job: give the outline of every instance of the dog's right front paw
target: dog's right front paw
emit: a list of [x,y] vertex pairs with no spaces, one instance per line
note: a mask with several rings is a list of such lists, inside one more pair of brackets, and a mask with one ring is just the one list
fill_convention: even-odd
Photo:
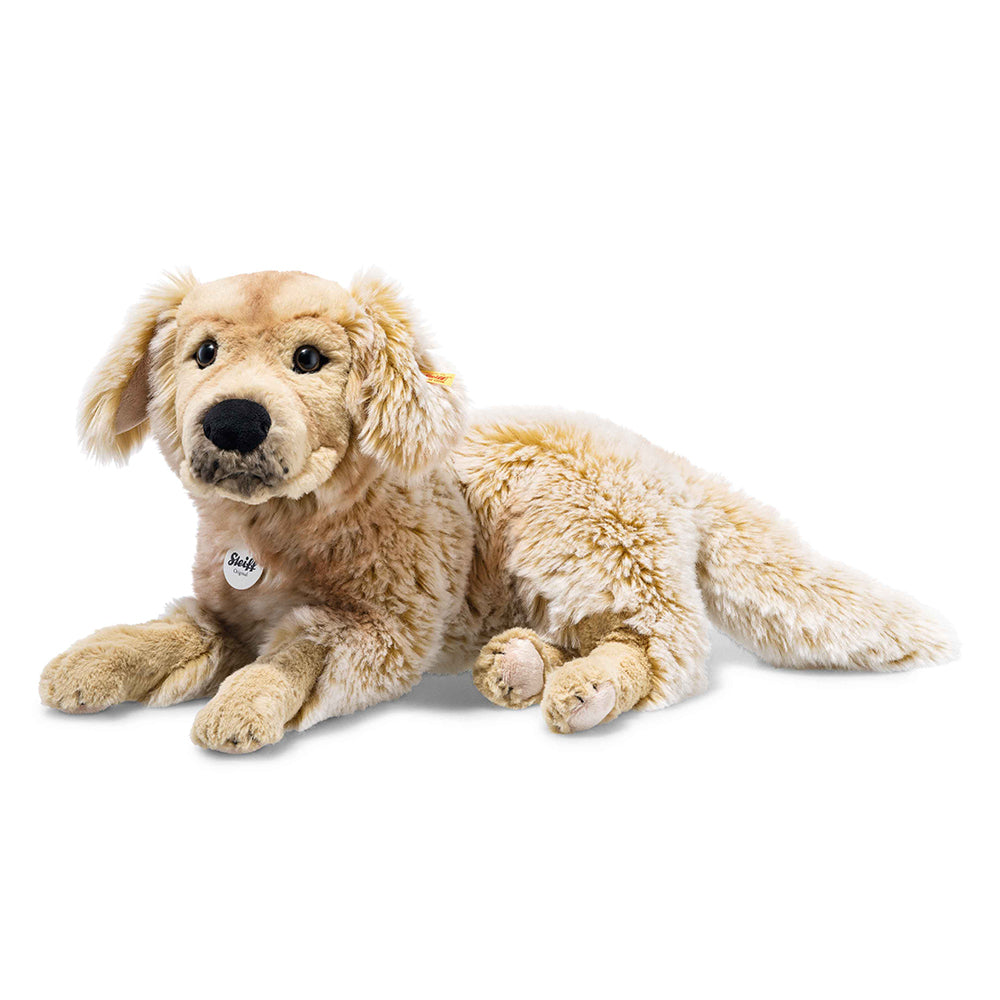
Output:
[[73,647],[50,662],[43,671],[39,684],[39,693],[43,704],[67,713],[78,714],[95,713],[126,700],[128,696],[126,681],[111,651],[105,645]]

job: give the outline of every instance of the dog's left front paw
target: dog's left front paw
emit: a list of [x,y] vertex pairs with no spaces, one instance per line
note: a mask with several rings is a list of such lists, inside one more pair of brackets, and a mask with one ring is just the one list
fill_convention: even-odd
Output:
[[230,677],[211,701],[199,711],[195,718],[191,733],[193,742],[204,748],[232,754],[243,754],[252,752],[281,740],[285,731],[286,713],[284,703],[279,693],[258,682],[262,679],[252,672],[255,668],[247,667]]

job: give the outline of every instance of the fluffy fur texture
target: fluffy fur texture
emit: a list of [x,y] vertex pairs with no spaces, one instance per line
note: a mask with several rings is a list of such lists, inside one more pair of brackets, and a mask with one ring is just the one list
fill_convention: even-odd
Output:
[[[405,693],[428,671],[452,672],[473,666],[476,686],[497,705],[518,708],[540,703],[550,729],[566,733],[590,728],[630,710],[667,706],[704,689],[709,620],[773,664],[795,667],[889,670],[949,660],[956,648],[948,625],[911,599],[810,551],[774,512],[644,439],[593,417],[541,411],[478,413],[468,425],[462,384],[442,385],[424,374],[438,368],[421,326],[395,286],[375,272],[358,278],[349,290],[307,274],[266,272],[199,284],[187,273],[156,287],[133,309],[118,340],[88,385],[81,411],[81,439],[98,456],[123,461],[151,429],[167,460],[194,498],[200,523],[194,574],[195,595],[150,623],[101,630],[52,661],[41,675],[41,700],[66,712],[91,712],[128,699],[160,705],[213,695],[195,719],[192,737],[201,746],[229,752],[248,752],[332,716],[343,715]],[[272,419],[267,438],[249,454],[219,450],[202,431],[203,416],[214,404],[234,397],[261,404]],[[232,547],[250,550],[265,572],[253,588],[236,591],[223,578],[222,561]],[[301,345],[315,346],[328,361],[312,374],[295,370],[294,351]],[[217,343],[216,361],[203,369],[193,356],[206,339]]]

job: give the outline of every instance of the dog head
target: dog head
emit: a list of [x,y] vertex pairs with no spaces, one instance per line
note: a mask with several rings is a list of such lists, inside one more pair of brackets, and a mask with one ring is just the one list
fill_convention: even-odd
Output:
[[424,373],[435,366],[420,324],[394,284],[373,271],[356,279],[349,291],[334,283],[300,272],[261,272],[200,284],[189,274],[173,276],[154,288],[130,311],[123,330],[88,385],[81,406],[80,433],[85,446],[99,457],[125,461],[151,430],[169,463],[195,495],[223,496],[255,505],[276,497],[298,498],[317,489],[337,473],[366,460],[403,477],[415,476],[441,462],[464,430],[465,400],[460,384],[441,385]]

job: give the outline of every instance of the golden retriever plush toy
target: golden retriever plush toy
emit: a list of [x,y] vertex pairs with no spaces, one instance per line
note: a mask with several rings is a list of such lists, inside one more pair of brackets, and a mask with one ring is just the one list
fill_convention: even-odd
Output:
[[585,730],[630,710],[668,706],[703,689],[709,620],[776,666],[888,670],[948,660],[954,645],[948,625],[911,599],[810,551],[775,513],[682,459],[600,419],[554,412],[485,412],[467,419],[464,389],[435,362],[420,324],[393,284],[371,272],[349,289],[305,273],[263,272],[199,284],[189,274],[170,278],[140,301],[86,391],[81,414],[81,438],[96,455],[124,461],[151,430],[170,465],[194,499],[200,519],[192,598],[180,600],[156,621],[100,630],[49,663],[40,679],[42,701],[67,713],[95,712],[130,699],[157,706],[212,695],[194,719],[193,740],[203,747],[234,753],[250,752],[312,725],[405,694],[426,671],[453,672],[473,666],[475,684],[490,701],[513,709],[540,703],[548,726],[559,734]]

